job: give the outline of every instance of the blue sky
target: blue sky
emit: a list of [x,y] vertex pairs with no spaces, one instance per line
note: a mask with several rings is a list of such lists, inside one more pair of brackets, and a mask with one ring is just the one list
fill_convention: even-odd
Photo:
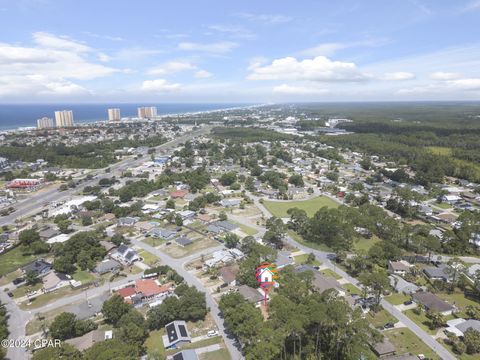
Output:
[[167,102],[240,102],[434,100],[480,100],[480,0],[362,0],[338,1],[308,0],[178,0],[174,1],[120,0],[0,0],[0,102],[127,102],[144,101]]

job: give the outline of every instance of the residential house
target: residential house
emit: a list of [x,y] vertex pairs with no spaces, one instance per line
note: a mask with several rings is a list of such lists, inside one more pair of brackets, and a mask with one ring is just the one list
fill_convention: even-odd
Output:
[[314,276],[313,282],[313,286],[321,293],[328,290],[332,289],[336,290],[339,295],[345,297],[346,293],[339,282],[333,278],[327,277],[323,275],[310,265],[299,265],[293,270],[297,273],[301,273],[307,271],[312,271]]
[[256,306],[260,306],[261,303],[264,299],[264,295],[263,295],[257,290],[247,285],[242,285],[238,288],[238,292],[248,301],[252,303]]
[[463,337],[465,332],[469,329],[472,329],[477,331],[480,332],[480,322],[479,320],[471,319],[466,320],[461,318],[457,318],[459,319],[455,319],[447,321],[447,327],[445,330],[446,333],[451,333],[457,336],[458,337]]
[[142,233],[143,234],[145,234],[152,230],[157,224],[156,222],[140,221],[138,222],[136,222],[134,226],[136,230]]
[[407,281],[398,275],[393,274],[389,276],[390,281],[390,285],[398,292],[403,294],[410,295],[418,291],[420,288],[415,284]]
[[164,346],[167,349],[176,348],[186,343],[191,343],[191,338],[188,332],[187,326],[185,321],[181,320],[177,320],[170,323],[165,326],[166,331],[166,335],[163,335],[162,338]]
[[408,262],[404,260],[399,260],[401,261],[389,261],[388,266],[388,271],[390,274],[394,274],[404,276],[409,272],[410,268],[412,265],[408,263]]
[[54,291],[60,288],[70,285],[70,282],[71,278],[67,275],[53,271],[45,275],[42,279],[44,292],[49,292]]
[[115,271],[121,268],[122,266],[120,263],[112,259],[107,259],[105,260],[104,260],[98,264],[96,266],[93,271],[94,272],[101,275],[106,273]]
[[117,224],[118,226],[123,227],[133,226],[137,221],[139,219],[132,217],[123,217],[118,219]]
[[427,310],[434,311],[446,316],[450,315],[455,309],[454,307],[446,302],[439,298],[435,295],[429,292],[420,291],[422,292],[413,293],[412,297],[413,301],[422,306]]
[[105,249],[107,252],[107,253],[116,248],[117,246],[111,242],[102,240],[102,241],[99,242]]
[[208,231],[213,233],[217,235],[222,233],[229,232],[236,230],[239,226],[233,223],[226,220],[227,221],[217,221],[208,225],[207,228]]
[[238,266],[226,266],[228,267],[224,267],[219,270],[220,276],[225,284],[228,286],[235,286],[236,284],[236,276],[239,270]]
[[81,320],[85,320],[91,318],[100,314],[102,310],[103,304],[109,297],[109,293],[106,292],[101,295],[91,298],[77,305],[73,305],[68,308],[66,312],[72,313],[76,315],[77,319]]
[[194,242],[190,239],[184,236],[182,236],[176,239],[175,240],[176,244],[182,247],[184,247],[193,243]]
[[243,199],[222,199],[220,202],[221,207],[230,208],[234,207],[239,206],[242,200]]
[[170,193],[170,197],[173,199],[183,199],[188,192],[188,190],[176,190]]
[[61,233],[60,232],[58,229],[51,227],[47,227],[43,229],[39,232],[39,233],[41,240],[46,241],[51,238]]
[[136,251],[131,248],[126,246],[127,245],[122,244],[117,248],[115,252],[111,254],[112,258],[119,261],[123,264],[130,265],[134,263],[136,261],[140,259],[140,258],[136,252]]
[[448,272],[449,266],[445,264],[442,264],[436,267],[432,267],[424,268],[423,271],[426,276],[429,280],[441,280],[446,282],[450,282],[451,276]]
[[52,268],[52,264],[51,264],[47,262],[42,259],[40,259],[32,262],[22,267],[22,270],[25,275],[29,272],[34,272],[38,278],[45,275],[50,272]]
[[175,231],[162,228],[158,227],[154,227],[149,233],[149,235],[158,238],[168,241],[169,240],[171,240],[176,236],[177,232]]
[[395,347],[389,340],[386,336],[385,336],[382,341],[374,344],[370,344],[370,346],[373,352],[380,358],[384,358],[387,356],[395,354]]
[[187,349],[170,356],[167,357],[167,360],[197,360],[199,359],[195,350],[193,349]]
[[79,337],[73,338],[64,341],[71,345],[80,351],[84,351],[84,350],[88,349],[96,343],[106,341],[104,340],[112,339],[113,335],[112,330],[105,331],[103,330],[93,330]]

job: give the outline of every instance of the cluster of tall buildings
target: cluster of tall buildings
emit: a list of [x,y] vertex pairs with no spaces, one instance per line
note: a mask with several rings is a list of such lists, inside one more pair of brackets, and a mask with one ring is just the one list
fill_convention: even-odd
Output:
[[[47,129],[57,127],[55,128],[74,127],[73,110],[63,110],[61,111],[55,111],[55,119],[43,117],[37,120],[37,129]],[[149,119],[157,117],[157,108],[153,106],[154,107],[141,107],[137,108],[138,118],[145,119]],[[107,110],[108,114],[108,121],[120,121],[121,117],[120,108],[110,108]]]
[[60,111],[55,111],[54,116],[55,114],[55,124],[53,118],[43,117],[37,120],[37,129],[46,129],[55,127],[59,128],[70,127],[74,127],[73,111],[69,110],[64,110]]
[[153,118],[157,116],[157,108],[155,107],[138,107],[137,110],[138,118],[144,119],[148,119]]

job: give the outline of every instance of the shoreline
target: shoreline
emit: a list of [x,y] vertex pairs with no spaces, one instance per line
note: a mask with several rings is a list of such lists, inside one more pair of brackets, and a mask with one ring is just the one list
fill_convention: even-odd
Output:
[[[134,117],[125,117],[114,123],[120,123],[123,121],[156,121],[161,120],[164,118],[176,116],[181,117],[219,112],[224,111],[231,111],[244,109],[248,109],[260,107],[270,105],[266,103],[256,104],[241,106],[237,106],[225,108],[211,109],[209,110],[191,111],[172,113],[162,114],[151,120],[141,119]],[[35,125],[31,126],[3,127],[0,126],[0,133],[5,133],[20,132],[36,130],[36,126]],[[98,123],[107,123],[110,121],[107,119],[98,119],[96,120],[91,120],[79,121],[75,125],[75,127],[80,126],[86,126]]]

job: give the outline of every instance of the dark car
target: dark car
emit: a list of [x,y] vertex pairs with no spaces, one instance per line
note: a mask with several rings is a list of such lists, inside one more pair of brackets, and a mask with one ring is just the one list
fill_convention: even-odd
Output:
[[394,328],[394,324],[390,322],[389,322],[384,325],[384,329],[389,329]]
[[413,301],[412,300],[408,300],[403,303],[403,304],[407,306],[413,304]]
[[17,278],[15,279],[11,282],[15,285],[17,285],[23,282],[24,280],[24,278]]
[[8,292],[7,295],[12,298],[13,298],[14,294],[12,292]]

